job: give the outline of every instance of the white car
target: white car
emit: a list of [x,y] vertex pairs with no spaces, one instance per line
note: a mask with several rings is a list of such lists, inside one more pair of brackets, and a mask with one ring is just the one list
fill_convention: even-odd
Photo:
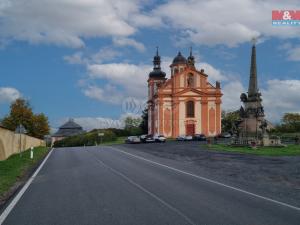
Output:
[[193,136],[187,135],[180,135],[175,139],[178,141],[189,141],[193,140]]
[[158,142],[166,142],[166,138],[162,135],[155,135],[154,138],[155,141]]
[[137,136],[131,136],[127,137],[127,139],[125,141],[125,143],[140,143],[141,141],[139,137]]
[[185,135],[185,140],[188,141],[189,141],[193,140],[193,136],[189,135],[187,135],[186,137]]

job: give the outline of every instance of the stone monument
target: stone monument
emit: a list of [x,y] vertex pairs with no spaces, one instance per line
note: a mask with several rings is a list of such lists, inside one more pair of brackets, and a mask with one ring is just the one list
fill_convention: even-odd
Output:
[[247,93],[242,93],[240,97],[243,104],[240,108],[240,119],[237,123],[238,136],[233,142],[239,145],[252,145],[256,146],[259,145],[263,146],[280,145],[280,139],[276,138],[270,138],[267,132],[269,128],[270,124],[265,118],[264,108],[262,104],[262,96],[259,90],[258,85],[257,76],[256,53],[256,41],[257,40],[253,39],[252,51],[251,54],[250,75],[249,84]]

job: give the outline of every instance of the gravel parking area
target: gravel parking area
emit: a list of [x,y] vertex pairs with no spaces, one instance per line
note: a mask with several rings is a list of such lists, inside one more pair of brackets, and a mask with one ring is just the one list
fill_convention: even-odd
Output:
[[158,143],[144,144],[122,145],[122,147],[135,151],[146,153],[163,159],[174,160],[188,167],[193,171],[206,177],[220,181],[266,196],[296,205],[300,207],[300,156],[284,157],[269,157],[235,153],[219,152],[205,149],[204,143],[198,142],[182,142],[170,141],[164,144]]

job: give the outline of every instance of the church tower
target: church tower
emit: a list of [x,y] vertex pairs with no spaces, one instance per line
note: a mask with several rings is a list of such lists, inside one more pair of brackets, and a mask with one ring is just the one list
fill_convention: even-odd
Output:
[[155,118],[157,117],[154,115],[158,115],[158,107],[155,107],[155,105],[159,104],[155,98],[157,95],[158,88],[165,82],[166,78],[166,73],[161,70],[161,59],[159,55],[158,48],[157,46],[156,55],[154,56],[153,63],[153,70],[149,73],[148,84],[148,134],[153,134],[157,133],[158,128],[159,124],[158,125],[159,118]]

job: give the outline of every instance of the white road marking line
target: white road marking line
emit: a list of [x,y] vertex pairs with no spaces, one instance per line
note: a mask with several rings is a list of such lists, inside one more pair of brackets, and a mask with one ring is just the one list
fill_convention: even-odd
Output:
[[178,209],[174,207],[159,197],[153,193],[149,191],[142,186],[130,179],[129,177],[115,169],[114,169],[106,164],[101,160],[96,157],[97,156],[93,154],[96,160],[105,167],[112,171],[112,172],[121,177],[134,186],[150,196],[165,206],[170,209],[177,214],[186,220],[189,224],[193,225],[197,225],[193,221]]
[[282,202],[266,197],[246,191],[242,189],[238,188],[228,185],[222,183],[214,180],[197,175],[184,171],[165,165],[136,155],[134,154],[129,153],[125,151],[118,149],[114,147],[108,147],[114,150],[128,155],[150,163],[153,164],[172,170],[182,174],[188,175],[208,182],[211,183],[231,189],[245,194],[255,197],[274,203],[278,204],[282,206],[288,207],[295,210],[300,211],[300,208],[286,203]]
[[0,225],[2,225],[2,224],[5,220],[9,214],[18,202],[22,196],[28,188],[34,179],[42,168],[45,163],[51,154],[54,148],[53,147],[41,164],[31,177],[29,179],[23,187],[11,202],[3,212],[0,216]]

